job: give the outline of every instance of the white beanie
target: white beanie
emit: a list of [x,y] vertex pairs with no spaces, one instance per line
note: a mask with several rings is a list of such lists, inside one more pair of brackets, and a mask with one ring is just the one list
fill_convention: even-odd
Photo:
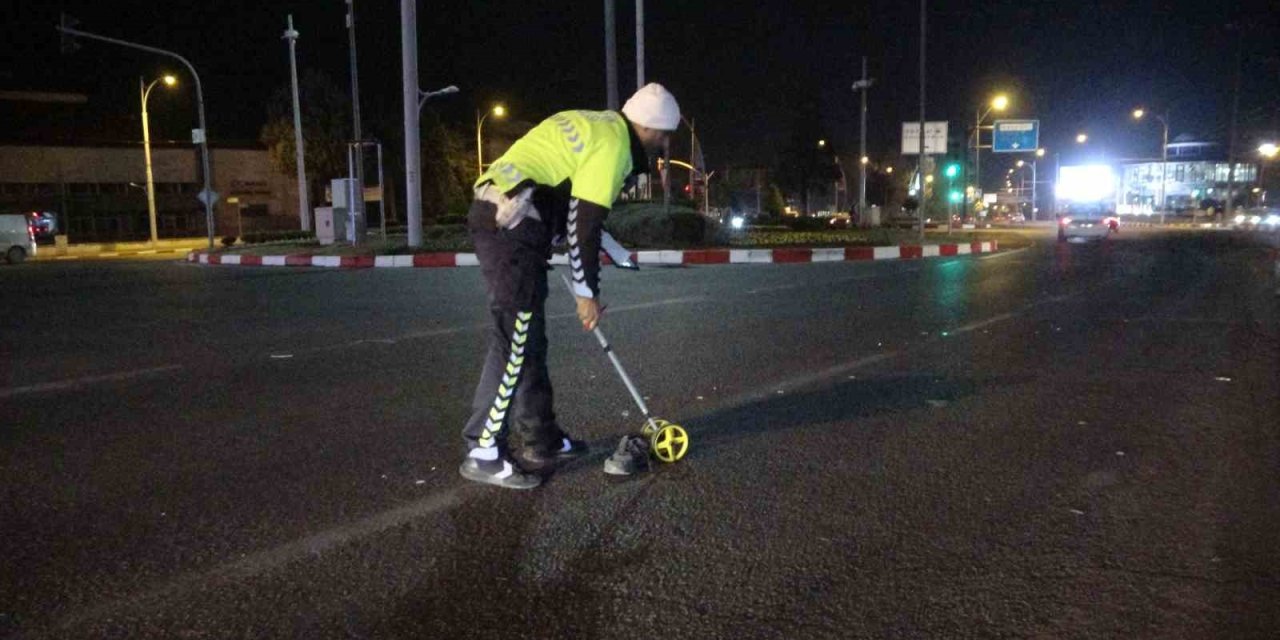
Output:
[[680,125],[680,111],[675,99],[661,84],[649,83],[632,95],[623,106],[622,111],[631,122],[652,129],[664,131],[675,131]]

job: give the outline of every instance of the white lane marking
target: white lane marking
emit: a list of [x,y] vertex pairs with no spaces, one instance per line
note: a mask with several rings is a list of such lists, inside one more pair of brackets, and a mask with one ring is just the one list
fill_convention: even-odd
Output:
[[901,352],[895,351],[889,351],[858,358],[848,362],[837,364],[817,372],[805,374],[784,380],[770,383],[766,385],[759,390],[744,394],[753,397],[759,397],[768,393],[765,388],[774,389],[776,393],[782,393],[782,389],[791,389],[803,387],[831,378],[845,375],[850,372],[897,356]]
[[71,379],[67,380],[0,389],[0,398],[6,398],[21,395],[57,391],[63,391],[96,384],[122,381],[140,377],[165,373],[182,369],[183,365],[170,365],[145,369]]
[[[340,350],[369,344],[386,345],[394,345],[402,341],[433,338],[483,330],[492,325],[488,323],[451,327],[413,332],[390,337],[361,339],[345,343],[307,349],[294,349],[293,354],[313,354]],[[669,305],[699,303],[707,300],[706,296],[690,296],[650,302],[607,307],[606,314],[612,314],[640,310]],[[576,312],[547,315],[548,320],[576,318]]]
[[816,280],[812,282],[808,282],[759,288],[746,291],[746,295],[796,289],[808,286],[823,286],[858,281],[879,279],[919,271],[920,267],[908,267],[889,272],[870,274],[825,280]]
[[802,287],[804,284],[791,284],[789,285],[782,285],[770,287],[766,287],[749,290],[744,293],[750,295],[795,289]]
[[461,503],[460,488],[452,488],[407,505],[375,514],[356,522],[335,527],[319,533],[245,556],[241,559],[223,564],[201,572],[183,575],[158,586],[109,601],[101,602],[63,618],[54,625],[54,629],[65,628],[133,607],[161,603],[185,596],[204,589],[209,584],[221,581],[249,579],[310,557],[317,557],[330,550],[353,541],[373,535],[455,507]]
[[946,333],[953,335],[966,333],[994,324],[1017,317],[1022,311],[1006,313],[997,315],[987,319],[972,323],[953,329],[947,331]]
[[1025,247],[1023,248],[1006,252],[999,252],[977,258],[980,260],[987,260],[1007,257],[1024,252],[1030,249],[1030,247]]
[[[735,406],[769,396],[771,391],[781,394],[783,389],[800,388],[833,378],[845,375],[855,370],[908,353],[925,345],[936,344],[940,338],[932,338],[919,345],[901,350],[881,352],[834,365],[822,370],[779,381],[770,382],[757,388],[740,393],[719,404],[719,406]],[[1082,294],[1071,294],[1053,297],[1031,303],[1016,311],[1004,313],[971,323],[958,328],[942,332],[945,335],[961,334],[1013,319],[1039,306],[1064,301]]]

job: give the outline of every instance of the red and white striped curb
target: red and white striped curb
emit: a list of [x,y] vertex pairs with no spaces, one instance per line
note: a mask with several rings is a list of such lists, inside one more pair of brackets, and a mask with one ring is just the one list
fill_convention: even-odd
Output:
[[[995,241],[960,244],[886,246],[876,247],[737,249],[632,251],[631,255],[637,264],[690,265],[828,262],[909,259],[989,253],[999,250]],[[187,262],[212,265],[323,267],[333,268],[412,267],[422,268],[479,266],[475,253],[428,253],[412,255],[378,256],[312,256],[308,255],[262,256],[235,254],[212,254],[196,251],[187,255]],[[555,265],[568,265],[567,255],[554,255],[550,262]],[[606,256],[601,256],[605,264],[611,264]]]

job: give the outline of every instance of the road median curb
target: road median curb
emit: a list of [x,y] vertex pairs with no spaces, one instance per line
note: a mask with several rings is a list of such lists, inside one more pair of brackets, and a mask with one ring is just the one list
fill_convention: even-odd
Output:
[[[992,241],[934,245],[909,245],[866,247],[739,249],[648,250],[631,251],[631,257],[638,265],[695,265],[796,263],[918,259],[998,252],[998,242]],[[475,253],[428,253],[409,255],[351,256],[317,256],[302,254],[274,256],[210,253],[203,251],[192,251],[187,256],[187,262],[206,265],[313,267],[354,269],[359,268],[438,268],[479,266]],[[550,262],[554,265],[568,264],[567,255],[554,255]],[[602,256],[603,264],[612,264],[607,256]]]

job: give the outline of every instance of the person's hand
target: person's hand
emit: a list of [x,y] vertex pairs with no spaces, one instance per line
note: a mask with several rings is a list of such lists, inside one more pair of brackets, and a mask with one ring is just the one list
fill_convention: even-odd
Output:
[[595,329],[604,310],[598,299],[590,298],[576,297],[577,315],[582,324],[585,331],[591,331]]

